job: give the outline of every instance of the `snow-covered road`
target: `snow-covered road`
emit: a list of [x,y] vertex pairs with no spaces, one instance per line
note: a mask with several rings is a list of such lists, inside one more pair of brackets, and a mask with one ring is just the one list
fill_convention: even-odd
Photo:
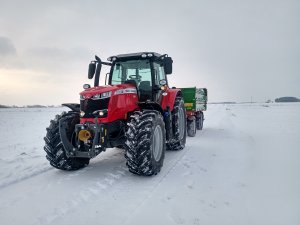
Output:
[[162,170],[156,177],[139,177],[128,172],[125,164],[124,153],[122,149],[109,149],[91,161],[89,167],[73,172],[65,172],[51,168],[46,160],[43,150],[43,136],[51,118],[64,109],[0,109],[0,124],[2,129],[0,137],[0,224],[7,225],[51,224],[64,225],[101,224],[105,225],[116,224],[141,225],[154,224],[158,225],[177,224],[201,224],[226,225],[249,224],[296,225],[300,224],[300,125],[300,104],[259,104],[209,105],[209,111],[205,113],[204,130],[197,133],[196,137],[187,139],[187,144],[184,150],[176,152],[167,152]]

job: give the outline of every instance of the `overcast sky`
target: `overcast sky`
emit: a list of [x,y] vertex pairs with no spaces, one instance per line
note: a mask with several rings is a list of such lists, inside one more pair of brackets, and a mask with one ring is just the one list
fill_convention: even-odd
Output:
[[251,97],[257,102],[282,96],[300,96],[300,0],[209,0],[182,1],[174,0],[140,0],[56,1],[6,1],[0,0],[0,104],[13,105],[42,104],[59,104],[65,102],[78,102],[83,83],[94,83],[87,79],[87,66],[96,54],[103,59],[116,54],[144,51],[155,51],[159,53],[166,53],[173,57],[173,74],[167,78],[172,86],[183,87],[208,87],[209,101],[250,101]]

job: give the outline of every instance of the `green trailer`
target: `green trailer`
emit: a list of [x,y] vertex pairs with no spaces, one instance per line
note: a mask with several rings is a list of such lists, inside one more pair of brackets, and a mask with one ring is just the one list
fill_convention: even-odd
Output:
[[188,87],[190,88],[181,88],[185,104],[186,111],[187,117],[187,130],[188,136],[194,137],[196,133],[196,130],[202,130],[203,128],[204,115],[203,112],[207,110],[207,90],[208,89],[204,88]]

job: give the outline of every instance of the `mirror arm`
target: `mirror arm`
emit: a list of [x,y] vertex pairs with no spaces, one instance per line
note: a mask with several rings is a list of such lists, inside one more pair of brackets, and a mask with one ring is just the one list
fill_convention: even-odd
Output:
[[95,54],[95,59],[97,59],[93,62],[97,62],[102,64],[103,65],[111,66],[112,64],[113,63],[106,62],[102,62],[100,58],[96,55]]
[[105,80],[105,85],[107,85],[107,77],[109,74],[110,73],[106,73]]
[[113,63],[106,62],[101,62],[101,64],[109,66],[113,65],[111,64]]

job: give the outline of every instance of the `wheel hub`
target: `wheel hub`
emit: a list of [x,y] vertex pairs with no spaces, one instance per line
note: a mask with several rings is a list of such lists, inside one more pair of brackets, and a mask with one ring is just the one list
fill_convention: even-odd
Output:
[[157,125],[154,130],[154,133],[152,141],[153,155],[155,160],[158,161],[160,160],[162,152],[163,146],[163,135],[161,127]]
[[185,122],[185,116],[183,108],[179,108],[178,115],[179,119],[178,117],[179,122],[178,120],[179,124],[179,139],[182,140],[184,136]]

